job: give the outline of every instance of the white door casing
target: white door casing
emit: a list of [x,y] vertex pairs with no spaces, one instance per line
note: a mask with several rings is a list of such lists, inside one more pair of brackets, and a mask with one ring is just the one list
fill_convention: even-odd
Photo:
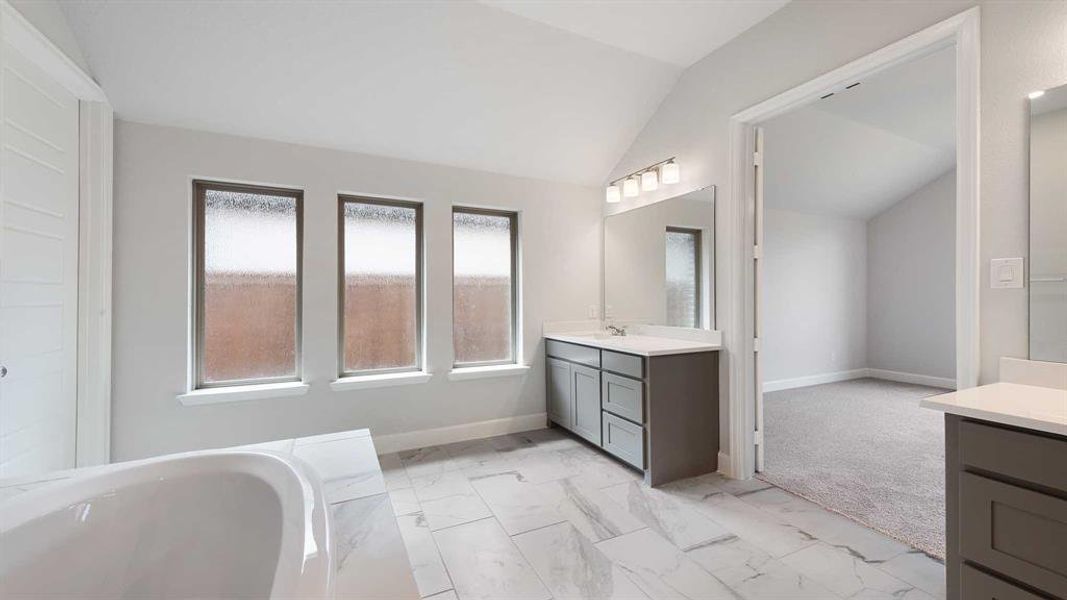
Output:
[[0,478],[74,467],[75,463],[78,290],[79,100],[5,40],[0,51],[0,214],[0,363],[8,372],[0,380]]
[[797,108],[869,75],[945,47],[956,47],[956,346],[958,390],[978,384],[979,362],[979,117],[980,7],[973,7],[872,53],[733,115],[730,120],[730,193],[720,205],[725,222],[718,230],[725,266],[718,284],[724,345],[727,351],[729,455],[720,470],[733,477],[745,479],[754,475],[761,452],[756,449],[758,409],[761,415],[756,331],[757,275],[756,177],[754,155],[756,125]]

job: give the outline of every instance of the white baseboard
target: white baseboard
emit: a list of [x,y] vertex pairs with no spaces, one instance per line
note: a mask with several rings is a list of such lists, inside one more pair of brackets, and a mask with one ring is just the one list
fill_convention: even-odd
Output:
[[547,428],[547,415],[543,412],[529,415],[524,415],[424,430],[382,435],[374,435],[372,430],[372,439],[378,453],[383,454],[419,448],[520,432]]
[[927,375],[871,368],[867,369],[869,377],[886,380],[900,382],[950,389],[956,389],[956,379],[931,376]]
[[764,382],[762,388],[763,392],[770,392],[836,382],[844,381],[861,378],[869,376],[866,368],[820,374],[790,379],[786,379]]
[[717,472],[727,477],[733,477],[731,469],[730,455],[722,451],[718,451],[718,467]]
[[798,378],[765,382],[762,387],[763,393],[850,380],[867,377],[892,381],[917,384],[948,389],[956,389],[956,380],[949,378],[945,378],[913,373],[900,372],[882,369],[863,368],[851,370],[813,375]]

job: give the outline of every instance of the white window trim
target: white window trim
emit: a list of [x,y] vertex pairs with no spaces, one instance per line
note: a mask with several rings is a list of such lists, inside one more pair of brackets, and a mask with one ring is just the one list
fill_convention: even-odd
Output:
[[369,389],[410,385],[423,384],[429,381],[432,377],[431,373],[423,371],[403,372],[350,376],[342,377],[330,383],[331,389],[336,392],[365,389]]
[[178,401],[184,406],[192,406],[285,397],[300,396],[306,395],[310,389],[310,385],[301,381],[289,382],[227,386],[197,389],[177,396]]
[[464,367],[453,368],[448,375],[448,379],[452,381],[471,380],[501,377],[520,376],[526,375],[530,369],[529,365],[513,364]]

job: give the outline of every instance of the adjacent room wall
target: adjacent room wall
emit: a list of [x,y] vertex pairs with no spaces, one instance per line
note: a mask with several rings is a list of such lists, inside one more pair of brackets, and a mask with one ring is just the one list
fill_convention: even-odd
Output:
[[761,344],[764,389],[768,391],[847,378],[850,372],[867,367],[867,228],[864,220],[769,209],[765,212],[764,274]]
[[[115,134],[114,345],[112,456],[117,461],[173,452],[368,427],[378,436],[517,417],[536,426],[545,409],[541,325],[544,320],[572,320],[600,302],[601,190],[256,139],[117,121]],[[304,378],[312,387],[306,396],[198,406],[182,406],[175,397],[185,391],[187,374],[191,188],[193,177],[302,187],[304,191],[304,253],[303,330]],[[337,192],[396,196],[424,201],[428,367],[434,376],[428,384],[334,393],[328,385],[337,374]],[[451,209],[452,203],[519,210],[522,281],[522,355],[532,369],[524,376],[453,382],[446,377],[451,366]]]
[[[1067,2],[976,2],[972,0],[931,2],[795,0],[688,69],[605,182],[667,157],[676,156],[682,167],[682,183],[640,197],[642,204],[711,184],[719,184],[723,194],[729,194],[729,116],[972,7],[981,5],[980,240],[980,378],[983,383],[995,381],[999,356],[1027,356],[1027,289],[989,289],[987,266],[991,257],[1027,256],[1027,95],[1031,90],[1052,88],[1067,79],[1067,44],[1062,43],[1067,21]],[[729,450],[729,361],[733,358],[727,354],[721,363],[720,428],[721,449]]]
[[762,355],[764,392],[871,376],[951,387],[955,379],[955,170],[951,170],[868,220],[767,209],[765,219]]
[[953,169],[868,221],[867,288],[868,313],[867,366],[874,369],[939,378],[954,381],[956,376],[955,329],[955,213],[956,173]]

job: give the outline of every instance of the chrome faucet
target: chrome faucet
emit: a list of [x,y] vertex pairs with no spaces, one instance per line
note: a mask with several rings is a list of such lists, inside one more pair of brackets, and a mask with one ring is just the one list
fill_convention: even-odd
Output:
[[606,327],[611,336],[626,336],[626,331],[625,327],[618,327],[612,324],[608,324]]

